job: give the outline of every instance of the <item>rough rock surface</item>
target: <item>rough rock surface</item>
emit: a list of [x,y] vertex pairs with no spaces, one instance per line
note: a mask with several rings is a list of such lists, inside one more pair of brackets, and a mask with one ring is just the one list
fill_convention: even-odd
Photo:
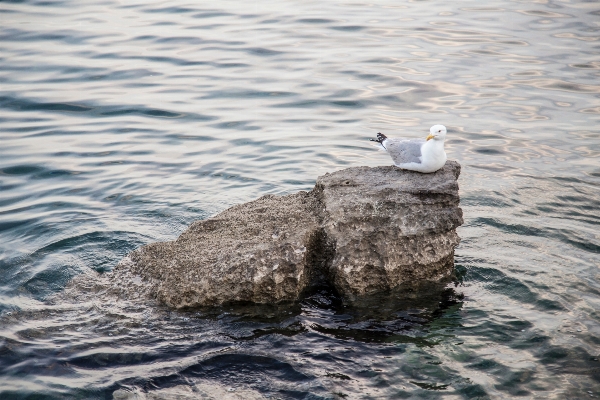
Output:
[[392,166],[351,168],[319,177],[313,190],[280,197],[269,195],[248,203],[232,207],[209,219],[195,222],[176,241],[146,245],[129,254],[108,276],[114,287],[129,296],[149,296],[175,308],[202,306],[234,302],[267,303],[296,300],[313,285],[325,281],[331,283],[347,299],[352,300],[355,296],[387,290],[401,285],[438,280],[450,275],[453,270],[454,247],[460,242],[455,230],[463,221],[459,201],[457,179],[461,170],[458,163],[450,161],[440,170],[430,175],[407,171]]
[[248,301],[266,303],[297,299],[308,284],[308,266],[317,251],[315,247],[319,234],[319,214],[321,210],[317,201],[311,193],[300,192],[292,195],[280,197],[268,195],[251,202],[232,207],[209,219],[195,222],[174,242],[154,243],[140,248],[129,254],[114,270],[115,282],[130,282],[167,305],[179,308],[191,306],[219,304],[225,302]]
[[463,223],[459,201],[457,179],[461,168],[457,162],[448,162],[444,168],[432,174],[404,171],[394,167],[361,167],[347,169],[319,177],[316,184],[316,190],[320,191],[325,213],[322,223],[328,241],[334,243],[335,255],[329,268],[330,277],[338,291],[347,298],[389,289],[412,282],[434,281],[449,275],[453,269],[454,249],[460,241],[455,229]]

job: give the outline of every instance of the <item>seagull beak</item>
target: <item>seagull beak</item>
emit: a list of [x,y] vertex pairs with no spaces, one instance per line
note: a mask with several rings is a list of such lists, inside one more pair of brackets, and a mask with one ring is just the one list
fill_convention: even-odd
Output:
[[431,134],[429,134],[426,139],[428,142],[431,138],[432,140],[435,136]]

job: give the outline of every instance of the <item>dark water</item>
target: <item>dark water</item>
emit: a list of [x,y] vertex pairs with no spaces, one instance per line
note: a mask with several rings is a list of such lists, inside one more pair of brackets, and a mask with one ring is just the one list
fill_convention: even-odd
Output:
[[[148,396],[175,390],[212,387],[216,397],[304,399],[481,398],[581,399],[600,396],[600,128],[600,4],[593,1],[460,1],[302,2],[14,1],[0,1],[0,399],[111,399],[117,388]],[[311,188],[318,175],[349,166],[390,164],[390,160],[366,141],[378,131],[394,136],[422,137],[436,122],[448,126],[447,154],[464,165],[460,183],[465,225],[458,230],[463,240],[456,253],[457,282],[446,287],[429,287],[422,296],[410,292],[371,300],[350,309],[329,292],[318,293],[299,304],[174,312],[159,307],[94,301],[52,301],[73,277],[91,270],[107,272],[128,252],[145,243],[174,239],[189,223],[267,193],[283,194]]]

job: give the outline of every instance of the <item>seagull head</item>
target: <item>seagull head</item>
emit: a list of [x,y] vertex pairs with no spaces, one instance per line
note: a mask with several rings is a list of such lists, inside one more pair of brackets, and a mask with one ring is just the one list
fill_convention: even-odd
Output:
[[427,137],[427,142],[431,139],[444,141],[446,137],[446,133],[447,131],[445,126],[443,125],[435,125],[430,128],[430,133]]

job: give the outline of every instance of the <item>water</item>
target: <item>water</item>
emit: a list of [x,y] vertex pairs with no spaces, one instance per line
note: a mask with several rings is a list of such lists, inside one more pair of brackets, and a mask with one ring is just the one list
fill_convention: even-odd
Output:
[[[600,276],[599,272],[600,172],[600,5],[584,1],[514,1],[300,2],[60,1],[16,1],[0,1],[0,398],[5,399],[111,399],[115,390],[172,395],[174,390],[206,388],[247,397],[292,399],[489,398],[588,398],[600,396]],[[390,164],[389,158],[369,145],[368,139],[380,131],[391,136],[423,137],[436,122],[448,126],[447,154],[464,166],[459,183],[466,224],[458,230],[463,240],[456,252],[457,281],[447,287],[432,287],[423,295],[403,293],[349,308],[325,290],[295,305],[227,308],[176,313],[155,305],[106,303],[94,298],[92,280],[87,300],[67,302],[64,289],[71,278],[87,271],[107,272],[127,253],[142,244],[175,239],[191,222],[267,193],[283,194],[310,189],[318,175],[350,166]]]

